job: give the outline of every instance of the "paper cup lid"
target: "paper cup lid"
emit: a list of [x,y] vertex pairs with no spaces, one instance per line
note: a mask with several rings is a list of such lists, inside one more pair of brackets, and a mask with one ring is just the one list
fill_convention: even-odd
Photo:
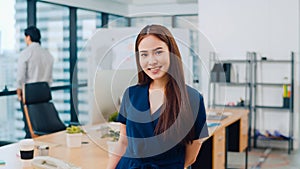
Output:
[[34,145],[34,140],[32,139],[23,139],[22,141],[21,139],[19,143],[23,145]]

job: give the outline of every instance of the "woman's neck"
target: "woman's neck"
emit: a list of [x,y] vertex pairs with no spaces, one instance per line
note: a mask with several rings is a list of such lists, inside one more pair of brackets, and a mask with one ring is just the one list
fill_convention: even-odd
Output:
[[167,83],[167,77],[165,76],[159,79],[153,80],[150,85],[150,89],[164,89]]
[[165,81],[161,81],[155,80],[153,81],[152,81],[150,85],[150,89],[164,89],[166,84],[166,82]]

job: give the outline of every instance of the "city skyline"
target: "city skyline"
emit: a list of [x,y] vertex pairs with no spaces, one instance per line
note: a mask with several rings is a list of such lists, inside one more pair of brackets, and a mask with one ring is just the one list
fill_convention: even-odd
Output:
[[[55,63],[53,71],[53,86],[61,85],[65,85],[69,84],[69,63],[68,29],[63,29],[68,27],[68,8],[39,2],[37,4],[37,27],[41,30],[42,38],[42,47],[46,48],[55,58]],[[24,30],[27,26],[26,17],[26,0],[16,0],[12,10],[15,11],[13,16],[14,24],[10,31],[15,33],[14,37],[15,43],[10,48],[6,46],[4,47],[3,38],[6,44],[8,40],[4,37],[2,38],[3,50],[0,60],[2,73],[5,75],[0,77],[0,85],[2,90],[4,85],[8,84],[8,88],[11,90],[15,89],[15,81],[17,65],[15,64],[21,50],[26,46],[24,40]],[[24,136],[22,115],[19,103],[16,96],[1,97],[0,106],[6,112],[1,114],[2,120],[8,121],[6,123],[2,122],[1,125],[0,139],[5,140],[18,140],[25,137]],[[69,124],[70,118],[70,96],[69,89],[52,91],[52,99],[58,112],[60,117],[65,124]],[[86,89],[80,89],[80,97],[78,105],[80,115],[80,121],[82,124],[86,124],[88,120],[88,110],[87,101],[80,98],[86,98],[87,93]],[[86,35],[86,30],[81,21],[86,20],[91,20],[96,22],[96,14],[92,13],[94,15],[88,15],[78,12],[78,27],[80,27],[79,32],[83,31]],[[82,78],[86,77],[85,73],[86,65],[84,64],[85,60],[78,56],[78,62],[80,69],[77,75]],[[78,50],[82,49],[85,40],[79,34],[78,39]],[[61,17],[57,17],[57,13],[61,13]],[[7,33],[2,32],[2,35]]]
[[15,19],[14,14],[15,16],[15,10],[14,6],[15,4],[15,0],[11,0],[7,1],[1,0],[0,3],[0,21],[1,43],[0,41],[1,46],[0,50],[4,51],[5,50],[16,50],[15,45],[16,40],[15,33],[15,28],[14,30],[15,23]]

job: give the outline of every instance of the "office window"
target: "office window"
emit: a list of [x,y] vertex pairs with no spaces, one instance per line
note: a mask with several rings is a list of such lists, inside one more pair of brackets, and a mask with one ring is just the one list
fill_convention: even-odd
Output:
[[[85,43],[95,32],[97,27],[101,25],[101,13],[79,9],[78,8],[77,13],[77,35],[79,40],[78,43],[78,48],[81,48]],[[80,53],[80,50],[77,52]],[[80,42],[80,47],[79,45]],[[84,43],[81,43],[82,42]]]
[[15,141],[20,140],[18,139],[24,138],[25,134],[23,130],[24,124],[22,118],[22,114],[20,110],[20,104],[17,100],[17,98],[15,95],[11,96],[0,97],[0,105],[1,109],[0,116],[0,140]]
[[[78,55],[77,64],[77,70],[78,84],[87,84],[88,80],[88,57],[89,57],[86,53],[88,49],[84,48],[87,43],[97,30],[98,29],[96,28],[101,26],[101,13],[79,9],[77,11],[77,40],[78,52],[77,50]],[[89,122],[89,117],[88,88],[86,87],[81,87],[77,89],[78,93],[78,110],[76,110],[78,115],[78,119],[81,124],[85,124]]]
[[175,20],[174,20],[175,22],[174,23],[175,27],[183,28],[187,28],[195,30],[196,29],[198,29],[198,15],[188,15],[186,16],[175,16]]
[[[70,85],[69,60],[70,56],[69,51],[69,8],[61,6],[41,2],[37,2],[37,14],[36,12],[37,20],[37,27],[40,29],[42,38],[41,41],[41,46],[47,49],[53,55],[54,59],[53,77],[53,81],[52,86]],[[57,109],[62,120],[66,122],[70,120],[70,113],[65,111],[70,109],[70,94],[69,89],[65,89],[67,90],[53,91],[52,92],[53,101]]]
[[[192,56],[193,64],[193,80],[198,80],[198,82],[201,78],[201,68],[200,68],[202,65],[199,54],[199,34],[200,32],[198,26],[198,15],[193,15],[189,16],[175,16],[174,23],[173,23],[175,28],[180,28],[189,29],[190,35],[190,40],[191,44],[190,49],[190,55]],[[195,88],[199,89],[201,88],[200,84],[195,84]]]
[[192,43],[193,41],[192,46],[193,50],[198,52],[198,47],[199,49],[198,43],[199,39],[198,41],[200,31],[198,27],[198,15],[193,15],[191,16],[175,16],[174,23],[174,27],[177,28],[182,28],[189,29],[191,33],[191,38],[190,36]]
[[163,25],[167,27],[172,27],[172,17],[168,16],[156,16],[154,17],[140,17],[132,18],[131,21],[131,27],[143,27],[150,24],[159,24]]
[[64,89],[66,90],[59,90],[51,91],[52,97],[52,99],[56,108],[59,113],[59,116],[62,121],[66,124],[69,124],[70,120],[70,93],[69,89]]
[[64,73],[63,69],[69,69],[69,64],[64,64],[69,62],[69,33],[69,9],[66,7],[59,6],[46,3],[42,3],[38,2],[37,5],[37,27],[40,29],[42,38],[41,43],[42,47],[46,48],[53,55],[55,59],[54,66],[53,82],[52,86],[63,85],[70,84],[64,80],[69,79],[69,75]]
[[[16,80],[17,64],[17,60],[19,56],[19,52],[25,47],[24,38],[24,30],[26,27],[26,15],[26,9],[27,5],[26,0],[18,0],[14,1],[9,1],[1,3],[0,8],[0,92],[12,91],[16,89]],[[0,96],[0,140],[16,141],[21,138],[24,138],[25,134],[22,129],[23,129],[24,124],[22,120],[22,114],[20,110],[20,104],[18,100],[16,95],[11,95],[7,96]]]
[[113,15],[110,14],[109,16],[109,20],[108,27],[111,28],[126,27],[128,27],[128,19],[124,17]]

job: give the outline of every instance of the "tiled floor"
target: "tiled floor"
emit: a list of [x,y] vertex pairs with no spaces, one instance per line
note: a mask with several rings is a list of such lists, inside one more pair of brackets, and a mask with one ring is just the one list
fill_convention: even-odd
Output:
[[[249,152],[248,157],[248,169],[300,169],[300,151],[292,151],[290,155],[288,155],[287,150],[271,149],[253,149]],[[228,167],[231,169],[244,169],[245,167],[245,153],[229,153],[228,156]]]

